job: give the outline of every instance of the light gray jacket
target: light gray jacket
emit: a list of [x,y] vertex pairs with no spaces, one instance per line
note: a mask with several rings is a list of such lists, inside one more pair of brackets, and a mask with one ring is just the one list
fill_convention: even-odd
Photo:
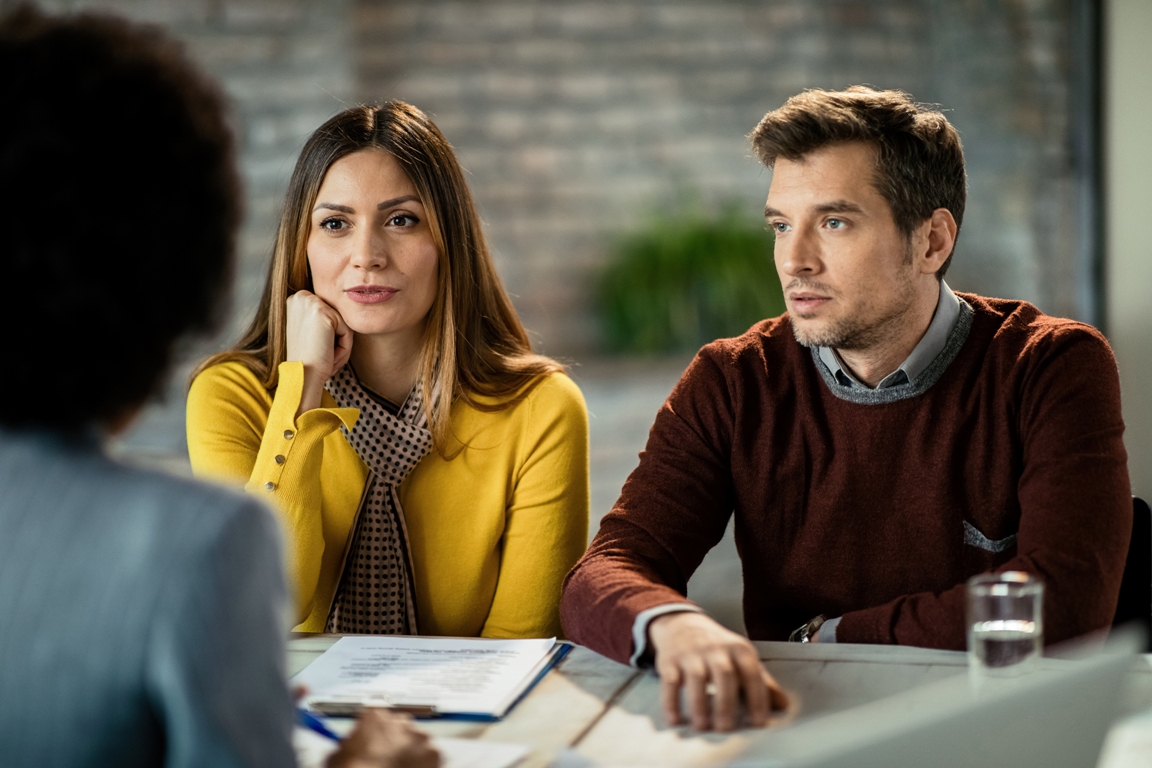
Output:
[[105,457],[94,434],[76,436],[0,431],[0,764],[7,766],[170,766],[179,768],[294,765],[290,741],[293,713],[284,678],[285,589],[279,534],[273,517],[258,502],[222,489],[124,466]]

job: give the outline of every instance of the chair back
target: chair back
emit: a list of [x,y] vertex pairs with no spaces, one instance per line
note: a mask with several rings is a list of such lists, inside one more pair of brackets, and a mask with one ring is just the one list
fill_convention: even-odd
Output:
[[1145,630],[1145,635],[1152,643],[1152,511],[1147,502],[1138,497],[1133,497],[1133,524],[1131,540],[1121,584],[1119,599],[1114,619],[1113,626],[1130,623],[1137,623]]

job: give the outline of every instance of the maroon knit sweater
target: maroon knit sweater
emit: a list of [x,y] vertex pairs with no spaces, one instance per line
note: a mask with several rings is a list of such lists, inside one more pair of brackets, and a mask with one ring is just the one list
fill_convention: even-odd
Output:
[[624,663],[632,653],[631,629],[638,612],[685,599],[687,581],[735,513],[735,538],[743,566],[745,623],[751,639],[780,640],[815,615],[844,616],[837,628],[837,642],[892,643],[952,649],[965,648],[964,581],[980,571],[1018,569],[1039,575],[1045,583],[1045,641],[1058,642],[1111,624],[1131,530],[1132,512],[1116,364],[1106,340],[1090,326],[1045,315],[1028,303],[960,295],[974,310],[968,335],[937,381],[920,394],[883,404],[849,402],[833,393],[808,349],[795,342],[787,315],[761,322],[739,338],[721,340],[703,347],[657,415],[646,448],[590,547],[566,579],[560,610],[567,637]]

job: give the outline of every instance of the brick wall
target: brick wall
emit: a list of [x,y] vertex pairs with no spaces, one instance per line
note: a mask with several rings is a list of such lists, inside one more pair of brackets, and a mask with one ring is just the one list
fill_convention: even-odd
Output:
[[1049,311],[1091,318],[1094,311],[1084,255],[1092,239],[1084,221],[1076,103],[1071,85],[1081,73],[1070,46],[1082,0],[1011,2],[940,0],[745,2],[531,0],[424,0],[418,3],[383,0],[104,0],[100,2],[54,1],[46,7],[67,10],[100,6],[164,25],[187,42],[194,56],[222,81],[235,103],[248,196],[248,220],[242,237],[242,263],[231,337],[247,322],[261,289],[281,194],[302,140],[328,116],[354,101],[405,98],[433,115],[468,169],[500,270],[528,326],[546,351],[581,356],[595,349],[596,332],[588,304],[591,282],[614,234],[640,225],[652,211],[686,198],[705,208],[732,199],[757,220],[771,176],[751,158],[744,136],[765,112],[806,87],[840,88],[856,82],[906,89],[920,100],[943,103],[965,140],[971,179],[969,208],[950,280],[954,288],[1033,300]]
[[1071,18],[1078,5],[1070,0],[1039,0],[1030,4],[943,0],[891,0],[887,2],[690,3],[635,0],[534,2],[426,0],[420,4],[358,0],[352,5],[358,99],[404,98],[432,113],[467,167],[504,277],[527,323],[550,351],[581,353],[595,346],[595,327],[588,308],[590,282],[614,233],[641,224],[648,212],[686,192],[699,194],[702,206],[736,199],[751,218],[758,218],[771,177],[753,161],[743,137],[765,112],[806,87],[841,88],[854,83],[906,89],[918,100],[943,103],[966,142],[971,174],[970,207],[950,281],[954,288],[1031,299],[1050,311],[1087,317],[1093,309],[1081,293],[1083,228],[1078,226],[1070,90],[1077,64],[1069,52]]

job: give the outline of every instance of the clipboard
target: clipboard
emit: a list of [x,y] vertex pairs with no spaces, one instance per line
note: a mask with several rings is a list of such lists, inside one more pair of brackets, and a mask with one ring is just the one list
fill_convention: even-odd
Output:
[[510,691],[487,711],[455,711],[443,709],[434,704],[424,702],[399,700],[386,694],[342,693],[323,693],[305,698],[308,709],[328,717],[355,717],[364,707],[378,707],[408,714],[418,719],[445,719],[480,722],[492,722],[500,720],[520,702],[573,648],[573,644],[558,640],[552,647]]

